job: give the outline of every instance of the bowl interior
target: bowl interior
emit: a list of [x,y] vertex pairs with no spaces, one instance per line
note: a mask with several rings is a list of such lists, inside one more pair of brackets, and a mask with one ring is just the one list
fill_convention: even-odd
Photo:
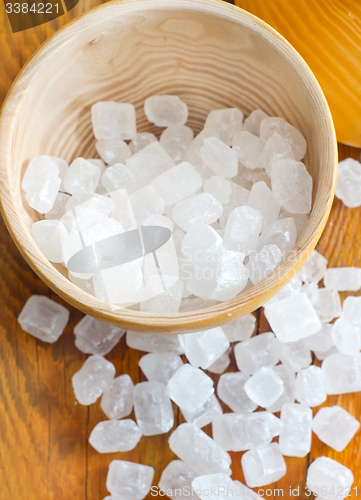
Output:
[[[2,117],[0,143],[2,150],[1,172],[6,181],[2,191],[2,207],[8,227],[18,246],[32,267],[54,290],[79,308],[103,319],[136,329],[160,332],[201,329],[234,319],[255,309],[279,289],[295,273],[317,241],[327,217],[333,194],[335,175],[335,141],[332,123],[322,92],[307,66],[289,45],[269,27],[243,11],[227,4],[210,0],[154,0],[137,0],[130,2],[110,2],[92,11],[59,32],[40,49],[21,74],[9,95]],[[70,162],[79,155],[88,158],[96,156],[90,113],[92,104],[103,99],[134,103],[136,108],[138,131],[162,131],[147,122],[143,110],[144,99],[155,94],[175,94],[186,102],[190,112],[188,124],[195,132],[199,132],[209,111],[216,108],[239,107],[246,115],[258,107],[273,116],[281,116],[298,128],[307,139],[308,147],[305,163],[313,179],[313,207],[309,222],[295,249],[277,273],[233,300],[202,311],[169,316],[142,314],[132,311],[111,311],[107,304],[90,296],[68,281],[66,268],[48,263],[31,239],[30,230],[32,223],[41,217],[27,205],[20,187],[21,177],[30,159],[41,154],[59,156]]]

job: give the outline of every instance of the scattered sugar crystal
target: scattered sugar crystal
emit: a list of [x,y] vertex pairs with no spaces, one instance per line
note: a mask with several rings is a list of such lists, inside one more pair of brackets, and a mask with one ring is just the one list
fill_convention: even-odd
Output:
[[209,113],[205,122],[204,127],[205,130],[216,131],[219,136],[219,139],[229,146],[231,146],[234,135],[242,130],[243,118],[243,113],[239,109],[235,108],[225,108],[227,109],[214,110]]
[[227,222],[224,238],[224,244],[227,249],[231,250],[238,251],[247,256],[256,247],[262,225],[262,218],[259,211],[247,206],[236,208],[231,212]]
[[302,340],[298,340],[300,341],[283,343],[284,342],[278,342],[278,351],[281,362],[286,366],[291,369],[296,373],[300,371],[301,369],[306,368],[311,364],[312,360],[310,349],[306,346]]
[[134,421],[130,419],[126,419],[122,420],[109,420],[98,423],[92,431],[89,438],[89,442],[94,449],[99,453],[106,453],[125,452],[134,449],[140,440],[142,435],[141,431]]
[[165,207],[173,205],[197,192],[202,186],[202,180],[200,176],[191,164],[185,161],[168,170],[153,180],[151,184],[156,190],[158,194],[164,201]]
[[322,363],[322,369],[325,375],[326,387],[326,391],[328,395],[344,394],[361,391],[361,354],[356,352],[353,356],[340,353],[329,355]]
[[87,354],[96,354],[104,356],[110,352],[123,336],[125,334],[125,330],[114,326],[96,319],[87,315],[74,327],[75,343],[76,347],[81,351]]
[[300,292],[302,286],[302,282],[296,277],[295,277],[285,286],[271,299],[264,304],[264,307],[271,304],[288,297],[292,295]]
[[313,419],[312,426],[312,430],[322,442],[339,452],[342,452],[350,442],[360,427],[360,422],[353,417],[349,412],[338,406],[333,406],[331,407],[321,408]]
[[183,354],[183,349],[181,346],[178,335],[164,335],[154,334],[140,333],[128,330],[126,334],[126,342],[128,347],[142,351],[151,352],[173,352],[177,354]]
[[131,378],[128,374],[124,374],[113,379],[108,387],[104,392],[101,399],[101,407],[106,416],[110,419],[114,420],[123,418],[129,415],[133,409],[133,393],[134,385]]
[[49,261],[55,263],[63,263],[62,247],[67,239],[68,233],[64,225],[60,221],[52,220],[41,220],[32,224],[31,234],[40,250]]
[[340,316],[342,310],[341,301],[338,292],[334,290],[326,288],[322,288],[316,291],[318,292],[313,296],[312,304],[322,323],[327,323]]
[[149,436],[158,435],[168,432],[172,427],[174,423],[174,418],[172,405],[167,392],[166,385],[153,381],[151,382],[144,382],[136,384],[133,392],[135,417],[140,430],[144,436]]
[[311,448],[312,428],[311,429],[313,413],[310,407],[301,404],[293,403],[287,403],[283,405],[280,416],[282,424],[282,428],[279,439],[279,446],[281,453],[285,456],[300,457],[304,457],[310,452]]
[[146,116],[149,121],[160,127],[168,127],[174,125],[184,125],[188,118],[188,110],[187,106],[178,96],[168,95],[163,95],[161,96],[152,96],[145,100],[144,111]]
[[294,156],[297,161],[301,160],[305,155],[307,147],[306,141],[301,132],[281,118],[277,117],[268,117],[261,121],[260,132],[260,137],[262,141],[266,143],[270,137],[277,133],[283,137],[291,146]]
[[341,267],[337,268],[330,268],[326,270],[324,277],[324,284],[326,288],[330,288],[339,291],[358,291],[361,287],[361,269],[354,267]]
[[94,134],[97,140],[106,140],[123,139],[121,140],[134,139],[136,136],[136,125],[135,106],[129,103],[120,103],[109,101],[104,102],[98,102],[92,106],[91,112],[92,116],[92,121]]
[[118,139],[116,140],[98,140],[95,145],[97,152],[101,158],[105,163],[109,165],[120,164],[124,163],[131,155],[130,147],[123,140]]
[[129,195],[142,187],[142,185],[132,173],[126,165],[118,163],[120,164],[115,164],[107,168],[106,172],[102,176],[101,182],[105,189],[110,193],[119,189],[126,189]]
[[88,161],[83,158],[77,158],[72,162],[67,171],[64,181],[65,190],[70,194],[74,194],[81,191],[83,192],[92,193],[96,190],[100,177],[101,171],[97,166]]
[[332,331],[335,325],[326,323],[321,326],[322,327],[320,331],[313,335],[304,339],[303,342],[305,346],[309,349],[313,351],[325,352],[332,348],[334,344],[332,337]]
[[205,370],[223,354],[227,351],[230,345],[228,340],[221,327],[213,328],[213,329],[182,335],[181,340],[184,347],[184,352],[189,362],[196,367],[200,367]]
[[282,410],[283,405],[287,403],[294,403],[295,399],[295,375],[294,371],[287,367],[281,364],[274,367],[273,369],[279,376],[282,379],[284,388],[283,392],[279,398],[271,405],[266,408],[268,412],[274,413]]
[[[160,276],[155,274],[148,277],[144,289],[144,297],[152,296],[150,298],[142,301],[140,307],[140,312],[160,313],[173,314],[178,312],[180,307],[184,286],[183,282],[174,276],[168,276],[164,275]],[[164,291],[164,286],[167,289]]]
[[322,325],[307,295],[303,293],[294,294],[284,299],[266,306],[264,311],[266,318],[277,338],[282,342],[293,342],[314,334],[321,330]]
[[223,354],[218,358],[209,366],[207,370],[212,373],[219,374],[223,374],[230,364],[230,361],[229,350]]
[[318,285],[314,283],[306,283],[302,286],[301,291],[301,293],[305,293],[313,305],[313,301],[316,300],[317,300],[318,296],[319,288],[318,290]]
[[187,411],[191,412],[201,407],[214,392],[213,380],[201,370],[192,366],[189,364],[185,364],[176,371],[168,382],[167,389],[169,397],[180,407]]
[[237,153],[223,142],[216,137],[208,137],[204,139],[203,145],[200,149],[200,155],[203,162],[211,168],[216,175],[222,176],[227,178],[236,177],[238,170],[238,160]]
[[30,161],[24,174],[21,184],[21,188],[27,193],[35,187],[42,185],[40,184],[50,182],[58,177],[62,181],[68,167],[67,163],[62,159],[46,155],[42,155],[35,158]]
[[276,347],[275,338],[273,332],[268,332],[256,336],[248,340],[236,344],[234,350],[237,366],[240,371],[249,375],[253,374],[262,367],[274,367],[279,361],[279,356]]
[[350,469],[336,461],[328,457],[323,456],[317,458],[309,466],[306,479],[307,488],[316,494],[320,493],[322,497],[328,500],[333,500],[336,498],[342,499],[348,496],[354,480],[354,477]]
[[143,187],[148,185],[153,179],[175,165],[172,159],[158,141],[156,141],[151,143],[126,160],[126,165],[132,174],[141,185]]
[[284,159],[294,159],[294,155],[292,149],[290,145],[282,136],[275,132],[267,141],[262,151],[260,158],[260,163],[266,171],[269,176],[271,175],[272,166],[274,162]]
[[285,208],[292,214],[309,214],[312,204],[312,178],[306,169],[303,163],[290,159],[277,160],[272,164],[271,175],[272,189],[275,199],[279,202],[281,206]]
[[306,283],[310,282],[315,283],[319,283],[324,276],[327,270],[328,260],[320,254],[317,250],[313,250],[300,270],[298,275],[301,280]]
[[290,218],[281,219],[277,221],[263,230],[259,238],[257,248],[259,250],[265,246],[270,245],[274,245],[278,247],[285,257],[294,248],[296,241],[297,235],[297,231],[294,219],[290,217]]
[[180,228],[187,232],[194,224],[202,222],[205,224],[210,224],[214,222],[222,216],[223,210],[222,206],[210,193],[199,193],[176,203],[172,212],[173,220],[178,224]]
[[187,500],[189,496],[187,491],[191,491],[191,484],[193,480],[197,475],[187,464],[180,460],[174,460],[167,465],[163,471],[158,484],[159,489],[164,492],[167,496],[173,500]]
[[253,402],[262,407],[267,407],[271,405],[279,398],[283,391],[283,381],[273,369],[268,367],[263,367],[255,372],[244,385],[244,389],[247,395]]
[[230,202],[230,198],[232,193],[232,189],[231,182],[223,177],[217,176],[213,176],[204,182],[204,192],[209,193],[218,201],[222,204],[227,204]]
[[181,367],[183,363],[181,358],[176,354],[172,352],[162,352],[160,353],[150,353],[142,357],[139,361],[139,366],[149,381],[153,381],[165,384],[166,385],[169,380],[177,370],[177,369]]
[[121,460],[114,460],[110,463],[106,483],[107,490],[113,495],[119,495],[124,500],[143,500],[149,492],[151,488],[154,475],[154,467],[148,466]]
[[160,143],[164,148],[176,164],[183,162],[187,160],[189,147],[193,140],[194,135],[192,129],[186,126],[182,125],[172,125],[165,129],[162,134],[160,138]]
[[230,466],[231,462],[231,458],[228,453],[221,448],[217,443],[194,424],[188,423],[180,425],[174,430],[169,439],[169,446],[172,451],[192,469],[199,475],[205,474],[220,473],[231,475],[231,471]]
[[255,330],[256,317],[252,314],[248,314],[248,315],[226,324],[222,326],[223,329],[227,337],[230,342],[236,342],[246,340],[248,340],[253,334]]
[[205,178],[210,178],[210,176],[214,174],[213,170],[208,167],[208,166],[204,164],[200,154],[200,150],[204,143],[204,139],[208,137],[219,137],[216,131],[212,129],[203,129],[193,140],[189,147],[188,156],[188,160],[192,165],[201,167],[205,174]]
[[61,218],[64,214],[66,210],[66,205],[70,198],[70,196],[69,195],[65,193],[59,192],[56,197],[54,204],[51,210],[45,214],[45,219],[52,220],[60,220]]
[[263,119],[269,117],[266,113],[261,110],[258,109],[253,111],[250,114],[245,120],[243,125],[242,130],[247,131],[255,135],[259,136],[260,134],[260,126]]
[[96,401],[109,387],[115,375],[115,369],[114,365],[101,356],[97,355],[91,355],[85,362],[79,371],[74,374],[72,378],[72,383],[76,399],[81,404],[87,406],[96,402]]
[[351,355],[355,354],[361,350],[361,327],[357,326],[341,316],[334,324],[334,328],[332,330],[332,338],[333,342],[336,347],[341,353]]
[[48,171],[49,172],[41,172],[36,178],[36,182],[32,183],[26,193],[26,200],[30,207],[34,209],[41,214],[45,214],[53,208],[62,181],[58,175]]
[[69,320],[69,311],[61,305],[44,296],[38,295],[32,295],[26,302],[17,320],[24,331],[45,342],[52,343],[56,342],[64,331],[65,327]]
[[192,487],[194,491],[199,497],[202,500],[226,500],[233,497],[236,493],[237,488],[235,484],[227,474],[217,473],[215,474],[207,474],[196,477],[192,482]]
[[279,248],[275,245],[272,244],[263,246],[259,252],[252,251],[249,257],[249,260],[246,266],[251,282],[255,285],[259,283],[273,272],[276,267],[282,262],[283,258],[283,254]]
[[272,439],[280,434],[282,427],[281,421],[271,413],[264,411],[247,414],[227,413],[219,416],[213,421],[212,426],[213,439],[226,451],[243,451],[260,447],[271,443]]
[[338,163],[338,170],[336,192],[335,194],[337,198],[341,199],[345,206],[352,208],[359,207],[361,204],[361,165],[359,161],[351,158],[348,158]]
[[232,143],[232,148],[237,154],[238,159],[241,164],[250,169],[261,168],[260,156],[262,152],[264,145],[260,138],[247,131],[241,131],[234,136]]
[[327,400],[327,396],[325,386],[325,379],[323,370],[316,366],[311,366],[298,372],[296,379],[296,399],[302,404],[306,406],[313,407],[318,406]]
[[130,200],[134,213],[134,215],[139,225],[143,223],[142,222],[152,214],[160,214],[160,215],[164,213],[164,202],[155,189],[151,184],[138,190],[134,192],[130,195]]
[[250,377],[241,372],[235,372],[233,373],[223,373],[219,379],[217,390],[217,395],[233,412],[240,413],[250,413],[256,410],[258,405],[251,400],[246,393],[244,387],[245,383],[249,380]]
[[239,185],[231,181],[230,182],[232,190],[229,203],[223,205],[223,214],[220,218],[220,224],[222,228],[225,228],[229,216],[234,209],[242,206],[247,205],[248,199],[249,199],[250,191]]
[[197,427],[201,428],[213,422],[215,418],[222,414],[222,409],[218,400],[216,396],[213,393],[206,401],[203,405],[195,410],[190,412],[180,408],[186,422],[195,424]]
[[361,297],[354,297],[350,296],[345,298],[343,305],[342,317],[350,322],[355,325],[361,327]]
[[262,230],[277,221],[280,211],[280,205],[275,199],[272,192],[266,184],[262,181],[254,184],[252,187],[247,203],[248,206],[257,210],[261,213],[262,219]]
[[155,135],[151,133],[147,132],[143,132],[141,133],[137,133],[134,138],[130,141],[129,145],[132,155],[136,153],[153,142],[157,141],[157,139]]
[[251,488],[264,486],[277,481],[286,475],[286,464],[280,451],[278,443],[271,443],[267,445],[254,450],[251,450],[244,453],[241,459],[241,463],[245,479],[247,486]]

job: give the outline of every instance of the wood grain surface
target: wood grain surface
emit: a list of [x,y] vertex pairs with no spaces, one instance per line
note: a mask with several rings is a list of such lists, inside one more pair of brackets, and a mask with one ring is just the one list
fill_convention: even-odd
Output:
[[[0,328],[0,500],[100,500],[107,495],[105,482],[108,465],[112,459],[126,459],[156,467],[155,485],[158,481],[162,470],[166,464],[174,458],[167,445],[169,434],[143,439],[133,452],[101,455],[95,452],[86,441],[93,427],[104,418],[98,402],[89,408],[76,404],[71,387],[71,377],[79,369],[87,357],[74,347],[73,327],[82,317],[81,312],[71,308],[70,322],[60,340],[55,345],[47,345],[24,333],[16,322],[25,300],[34,293],[46,295],[60,303],[64,303],[45,286],[29,268],[17,250],[1,221],[0,227],[0,302],[2,306]],[[31,54],[47,36],[70,18],[92,7],[95,2],[88,1],[81,4],[72,12],[47,26],[12,35],[4,11],[4,5],[0,4],[0,58],[1,64],[0,97],[2,101],[16,74]],[[346,209],[340,201],[335,201],[330,218],[318,248],[330,261],[331,266],[349,265],[361,266],[361,209]],[[304,492],[307,465],[318,456],[327,455],[350,467],[355,472],[355,485],[361,490],[361,431],[343,453],[338,453],[323,445],[314,434],[311,454],[306,459],[286,458],[288,472],[286,477],[270,488],[283,489],[283,498],[307,498]],[[127,349],[124,338],[106,358],[114,363],[118,374],[129,373],[135,383],[144,380],[138,368],[138,361],[142,353]],[[329,396],[327,405],[339,404],[360,419],[361,415],[361,395]],[[234,477],[243,481],[240,463],[241,453],[232,453]],[[340,145],[340,157],[359,158],[360,150]],[[257,331],[262,332],[269,330],[263,315],[257,310]],[[300,495],[289,495],[289,487],[300,488]],[[176,423],[181,422],[181,417],[175,409]],[[281,498],[279,493],[266,498]],[[234,357],[230,370],[235,370]],[[356,500],[358,496],[354,493],[349,497]]]

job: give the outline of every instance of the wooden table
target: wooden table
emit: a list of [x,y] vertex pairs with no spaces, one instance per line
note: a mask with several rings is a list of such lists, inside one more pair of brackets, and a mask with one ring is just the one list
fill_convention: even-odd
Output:
[[[26,299],[33,294],[44,294],[61,303],[59,299],[37,278],[23,260],[1,221],[0,226],[0,302],[2,306],[0,331],[0,500],[100,500],[107,495],[105,482],[108,465],[112,459],[125,459],[153,466],[156,470],[155,485],[165,465],[174,458],[166,443],[170,434],[149,438],[143,437],[136,449],[128,453],[100,455],[88,444],[87,439],[93,427],[105,417],[97,403],[88,408],[77,404],[71,386],[71,377],[79,369],[87,357],[74,347],[73,328],[83,315],[71,307],[70,322],[60,340],[54,346],[42,343],[21,330],[17,322],[17,317]],[[2,102],[16,74],[33,52],[48,36],[71,18],[94,6],[98,2],[86,0],[68,14],[44,26],[12,35],[3,5],[0,6],[0,59],[1,63],[0,98]],[[317,248],[330,260],[330,266],[352,265],[361,267],[361,209],[347,209],[336,199],[328,224]],[[286,458],[288,475],[271,488],[283,489],[283,498],[305,498],[305,478],[308,464],[318,456],[327,455],[352,468],[356,477],[354,485],[361,487],[357,477],[360,473],[361,437],[360,431],[343,453],[337,453],[320,442],[314,434],[311,454],[306,459]],[[124,338],[107,358],[114,363],[118,373],[129,373],[135,383],[145,380],[138,367],[138,361],[142,353],[127,349]],[[361,418],[361,397],[351,395],[328,397],[327,405],[339,404],[357,417]],[[234,477],[244,481],[240,464],[241,453],[232,453]],[[360,150],[340,145],[340,159],[351,156],[359,160]],[[263,315],[257,310],[258,332],[268,331],[268,325]],[[289,495],[289,487],[299,488],[300,494]],[[176,423],[183,419],[174,406]],[[266,498],[279,498],[281,494],[276,492]],[[233,357],[231,370],[236,370]],[[357,499],[354,491],[350,498]]]

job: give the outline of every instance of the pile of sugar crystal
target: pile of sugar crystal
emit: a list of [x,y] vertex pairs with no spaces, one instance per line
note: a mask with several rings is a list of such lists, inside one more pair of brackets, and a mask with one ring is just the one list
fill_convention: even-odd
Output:
[[[261,110],[255,110],[244,120],[243,113],[234,107],[209,111],[202,131],[195,138],[193,130],[187,127],[188,107],[179,97],[170,95],[151,96],[144,102],[144,112],[150,123],[164,128],[159,140],[153,133],[137,131],[135,107],[130,103],[98,102],[92,106],[91,115],[98,158],[74,158],[69,165],[62,159],[44,155],[30,161],[21,183],[27,203],[45,217],[32,225],[32,237],[48,261],[67,266],[69,280],[85,291],[118,307],[136,306],[141,312],[174,313],[232,299],[246,288],[257,284],[271,274],[293,248],[305,226],[311,209],[312,179],[302,161],[306,151],[306,140],[300,132],[282,118],[269,116]],[[122,233],[149,226],[148,243],[141,242],[119,262],[119,250],[125,240]],[[145,251],[149,246],[156,249],[152,254]]]

